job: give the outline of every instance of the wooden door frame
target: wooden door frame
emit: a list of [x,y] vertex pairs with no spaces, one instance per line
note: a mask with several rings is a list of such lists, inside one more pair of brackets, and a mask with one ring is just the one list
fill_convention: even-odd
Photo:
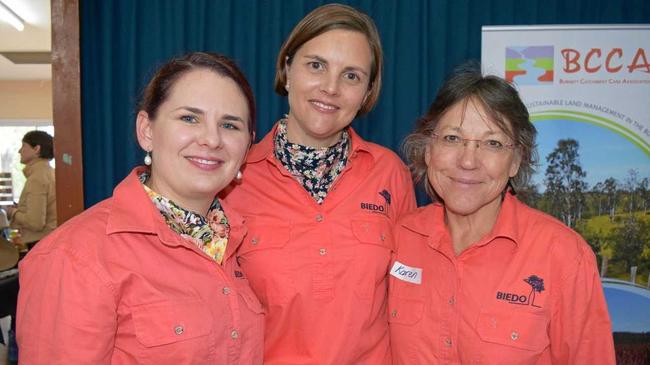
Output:
[[52,50],[52,79],[53,123],[55,131],[54,145],[56,166],[55,172],[56,177],[57,217],[59,225],[78,214],[84,210],[83,168],[81,120],[80,63],[79,0],[51,0]]

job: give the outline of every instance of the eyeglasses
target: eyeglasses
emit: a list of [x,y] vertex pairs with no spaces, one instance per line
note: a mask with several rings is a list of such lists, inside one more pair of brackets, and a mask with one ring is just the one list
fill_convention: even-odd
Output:
[[436,142],[437,140],[442,147],[455,148],[457,149],[466,146],[470,142],[475,142],[476,149],[480,149],[485,151],[497,153],[506,151],[507,150],[512,149],[517,145],[514,143],[505,143],[495,139],[487,139],[483,140],[471,139],[467,139],[456,135],[450,134],[441,135],[433,132],[432,137]]

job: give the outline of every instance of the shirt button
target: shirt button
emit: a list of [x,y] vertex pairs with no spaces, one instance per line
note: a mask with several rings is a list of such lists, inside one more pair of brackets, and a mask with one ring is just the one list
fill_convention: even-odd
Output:
[[449,305],[453,305],[455,304],[455,300],[454,297],[450,297],[450,299],[448,301]]
[[519,338],[519,336],[518,332],[514,331],[511,334],[511,338],[514,342],[515,341]]
[[391,311],[391,317],[396,317],[397,315],[397,311],[398,310],[394,309]]
[[380,234],[380,239],[381,241],[385,241],[385,237],[386,238],[384,234],[382,234],[384,233]]
[[239,334],[237,330],[232,330],[231,334],[231,338],[233,339],[237,339],[239,336]]
[[178,335],[182,335],[184,332],[184,327],[180,325],[179,325],[174,328],[174,331],[177,336]]
[[324,248],[320,248],[319,250],[319,254],[322,256],[326,255],[327,254],[327,250]]
[[323,217],[321,214],[317,214],[319,215],[316,215],[315,220],[318,222],[322,222],[324,218]]
[[445,345],[446,347],[450,347],[452,346],[452,342],[451,339],[447,338],[446,340],[445,338]]
[[231,290],[229,287],[224,287],[222,290],[223,294],[226,295],[230,294]]
[[258,242],[257,238],[252,238],[251,240],[251,244],[253,245],[257,245],[258,243]]

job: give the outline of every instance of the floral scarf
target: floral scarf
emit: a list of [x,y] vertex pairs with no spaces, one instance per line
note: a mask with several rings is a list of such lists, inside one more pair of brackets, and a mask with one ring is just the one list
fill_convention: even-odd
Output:
[[165,220],[169,227],[183,238],[193,243],[219,264],[221,264],[224,256],[228,241],[230,229],[227,218],[220,204],[219,200],[215,197],[207,213],[207,218],[199,214],[182,208],[172,201],[150,189],[143,183],[148,179],[149,174],[145,172],[139,176],[141,182],[146,192]]
[[322,204],[332,184],[344,169],[347,163],[350,141],[348,130],[344,129],[340,140],[333,146],[321,148],[315,148],[289,142],[287,138],[286,118],[279,121],[274,141],[275,156],[292,175],[306,190],[318,204]]

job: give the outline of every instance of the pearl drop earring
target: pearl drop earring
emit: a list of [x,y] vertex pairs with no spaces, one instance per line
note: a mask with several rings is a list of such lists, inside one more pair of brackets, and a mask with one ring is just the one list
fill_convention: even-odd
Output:
[[152,160],[150,151],[146,151],[146,154],[144,158],[144,163],[146,166],[150,166],[152,164]]

